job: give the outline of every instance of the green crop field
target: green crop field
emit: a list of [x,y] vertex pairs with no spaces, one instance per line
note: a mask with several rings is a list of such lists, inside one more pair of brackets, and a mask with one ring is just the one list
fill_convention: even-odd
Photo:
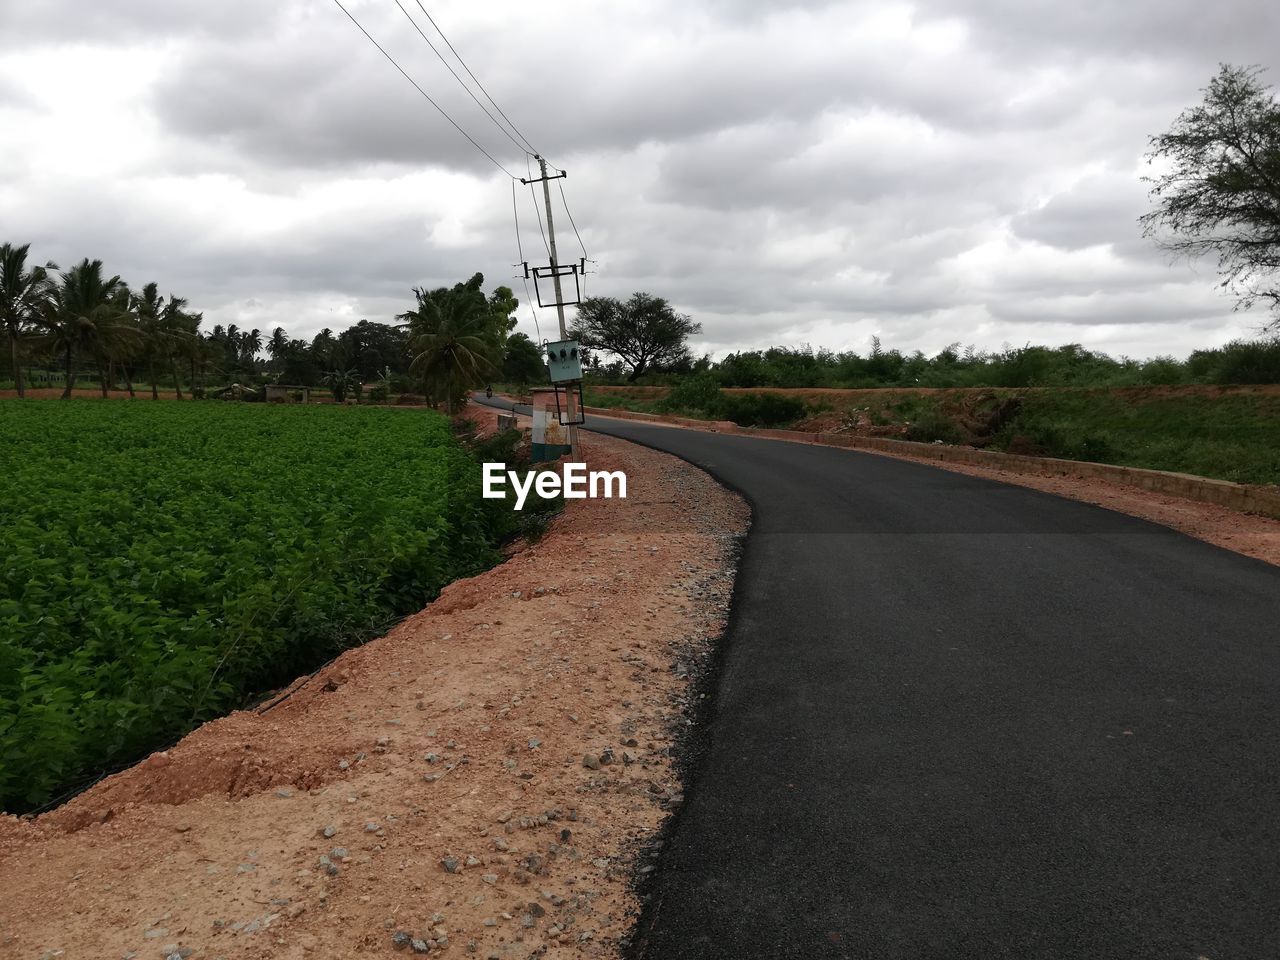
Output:
[[0,514],[0,810],[27,811],[114,764],[135,758],[261,692],[294,678],[421,607],[451,580],[479,572],[499,559],[498,543],[514,524],[510,507],[481,499],[479,465],[456,440],[445,417],[423,411],[198,403],[0,402]]

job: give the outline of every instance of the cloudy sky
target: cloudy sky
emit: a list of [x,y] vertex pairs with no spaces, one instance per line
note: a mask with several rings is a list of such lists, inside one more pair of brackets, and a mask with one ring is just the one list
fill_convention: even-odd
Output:
[[[1147,208],[1143,155],[1150,135],[1164,131],[1224,62],[1274,67],[1280,12],[1256,0],[1081,0],[925,0],[917,3],[738,0],[516,3],[505,0],[424,0],[427,9],[518,129],[569,176],[563,185],[589,255],[599,262],[588,293],[624,297],[639,289],[666,297],[704,325],[696,347],[717,353],[781,342],[865,351],[876,334],[889,346],[933,352],[953,341],[994,350],[1005,344],[1079,342],[1117,355],[1179,354],[1256,331],[1263,314],[1234,314],[1209,265],[1174,264],[1142,238],[1134,219]],[[450,284],[477,271],[518,291],[511,180],[448,125],[330,0],[37,0],[0,5],[0,241],[32,242],[34,256],[67,265],[88,255],[137,286],[154,279],[218,322],[306,336],[365,318],[386,321],[409,304],[411,286]],[[524,176],[526,158],[470,100],[392,0],[350,0],[348,8],[422,86],[510,172]],[[546,258],[527,187],[518,188],[522,241],[527,259]],[[553,190],[562,258],[581,254]],[[554,311],[538,311],[543,336],[554,332]],[[444,52],[415,3],[403,0]],[[531,312],[521,309],[521,329],[535,335]]]

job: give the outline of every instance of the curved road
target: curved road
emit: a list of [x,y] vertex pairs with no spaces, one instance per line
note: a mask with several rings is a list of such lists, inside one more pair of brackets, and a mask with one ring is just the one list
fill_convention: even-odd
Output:
[[1280,569],[1101,508],[907,462],[836,449],[594,418],[588,428],[677,454],[741,492],[754,506],[706,747],[659,868],[634,953],[655,960],[710,958],[1028,958],[1270,960],[1280,959]]

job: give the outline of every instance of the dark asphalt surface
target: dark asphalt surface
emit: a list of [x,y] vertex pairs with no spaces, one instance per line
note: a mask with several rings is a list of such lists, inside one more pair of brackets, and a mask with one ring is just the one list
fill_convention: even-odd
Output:
[[703,756],[662,859],[637,936],[637,955],[644,958],[1159,958],[1163,960],[1276,960],[1280,953],[1280,570],[1139,520],[1028,490],[891,459],[821,447],[595,419],[589,427],[682,456],[741,492],[754,507]]

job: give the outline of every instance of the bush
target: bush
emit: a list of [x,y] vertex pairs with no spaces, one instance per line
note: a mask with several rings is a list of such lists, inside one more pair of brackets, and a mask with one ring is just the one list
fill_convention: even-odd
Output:
[[722,393],[713,412],[717,418],[729,420],[741,426],[778,427],[789,425],[805,416],[806,407],[803,401],[788,395],[773,393],[750,393],[736,394]]
[[937,441],[949,444],[959,444],[964,442],[964,437],[958,425],[950,418],[936,409],[925,411],[907,426],[904,437],[912,441],[930,443]]
[[1280,336],[1272,339],[1251,342],[1235,341],[1218,351],[1219,356],[1211,374],[1213,382],[1219,384],[1280,384]]
[[682,378],[655,407],[664,412],[704,413],[716,410],[722,400],[722,395],[715,377],[705,374]]

